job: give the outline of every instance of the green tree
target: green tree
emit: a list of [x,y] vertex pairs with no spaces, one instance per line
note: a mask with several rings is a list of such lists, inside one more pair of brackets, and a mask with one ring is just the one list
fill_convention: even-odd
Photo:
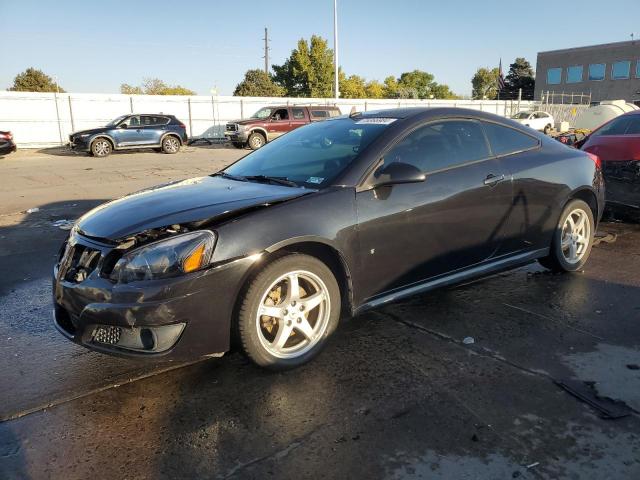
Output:
[[340,72],[339,86],[340,92],[340,96],[343,98],[358,99],[367,97],[366,83],[364,78],[357,75],[352,75],[348,77]]
[[449,86],[445,84],[439,84],[435,82],[431,85],[431,95],[436,99],[457,99],[461,98],[460,96],[451,91]]
[[472,78],[471,82],[472,84],[472,99],[495,99],[497,95],[497,85],[499,73],[499,68],[488,69],[490,68],[480,67],[476,72]]
[[366,98],[377,99],[384,98],[385,94],[385,86],[376,80],[372,80],[367,83],[365,87],[366,91]]
[[300,39],[296,48],[291,53],[290,57],[281,65],[273,65],[275,83],[284,88],[287,96],[324,98],[333,96],[333,51],[329,48],[326,40],[319,36],[313,35],[310,40]]
[[[434,76],[427,72],[415,69],[414,71],[402,73],[398,80],[398,84],[401,89],[405,89],[406,92],[415,92],[418,98],[424,99],[425,98],[429,98],[432,94],[431,89],[434,82]],[[413,97],[405,97],[409,99]]]
[[509,71],[505,79],[505,89],[511,98],[515,98],[518,94],[519,89],[522,89],[522,99],[527,100],[533,100],[535,83],[535,77],[533,69],[530,63],[525,58],[519,57],[510,65]]
[[64,93],[65,91],[50,77],[40,70],[31,67],[15,76],[13,86],[7,90],[14,91],[41,92],[57,92]]
[[284,88],[274,83],[270,75],[264,71],[259,69],[251,69],[246,72],[244,78],[236,87],[234,91],[235,96],[273,97],[279,97],[283,96],[285,92]]
[[121,84],[120,89],[121,93],[126,94],[166,95],[196,95],[196,92],[184,87],[177,85],[172,86],[168,85],[162,80],[155,78],[144,78],[141,86],[132,86],[128,84]]
[[397,79],[393,76],[387,76],[384,81],[384,98],[398,98],[398,88],[399,88]]

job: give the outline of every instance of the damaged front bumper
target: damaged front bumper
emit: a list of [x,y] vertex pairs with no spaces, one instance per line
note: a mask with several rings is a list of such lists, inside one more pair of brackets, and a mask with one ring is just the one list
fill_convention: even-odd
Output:
[[[54,267],[53,277],[54,322],[57,329],[67,338],[90,349],[120,356],[144,358],[155,358],[188,361],[229,351],[231,318],[240,286],[252,262],[250,259],[242,259],[181,276],[168,279],[133,282],[128,284],[118,284],[100,275],[100,268],[96,267],[81,281],[71,281],[62,277],[60,263]],[[103,259],[113,247],[85,239],[76,237],[74,246],[87,250],[97,250]]]

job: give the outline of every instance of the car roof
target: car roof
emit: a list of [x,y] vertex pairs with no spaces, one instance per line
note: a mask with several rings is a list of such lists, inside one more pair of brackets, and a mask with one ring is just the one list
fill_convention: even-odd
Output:
[[338,107],[333,105],[299,105],[294,104],[290,105],[269,105],[263,108],[273,108],[271,109],[278,108],[299,107],[304,107],[318,109],[338,109]]

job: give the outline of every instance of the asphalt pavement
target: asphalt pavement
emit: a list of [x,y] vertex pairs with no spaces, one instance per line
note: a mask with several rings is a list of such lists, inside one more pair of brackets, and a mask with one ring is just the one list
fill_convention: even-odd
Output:
[[344,321],[317,360],[295,371],[274,374],[258,369],[237,352],[193,364],[148,364],[96,354],[70,343],[56,332],[51,322],[50,273],[59,245],[68,233],[54,222],[74,218],[100,202],[156,183],[213,172],[247,152],[233,149],[189,147],[176,156],[149,152],[118,154],[103,160],[57,151],[23,152],[0,159],[0,479],[169,478],[282,478],[289,479],[398,478],[495,479],[511,478],[640,479],[640,226],[621,223],[601,223],[600,232],[610,234],[595,247],[584,273],[554,276],[535,264],[475,282],[414,297]]

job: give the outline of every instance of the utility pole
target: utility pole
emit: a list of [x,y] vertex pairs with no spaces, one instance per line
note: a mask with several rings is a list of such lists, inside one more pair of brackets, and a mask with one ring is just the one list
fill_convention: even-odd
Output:
[[269,74],[269,48],[268,44],[269,40],[268,33],[268,29],[265,27],[264,45],[264,57],[263,57],[265,61],[265,73]]
[[338,42],[338,31],[337,8],[337,0],[334,0],[334,94],[336,101],[339,97],[339,65]]

